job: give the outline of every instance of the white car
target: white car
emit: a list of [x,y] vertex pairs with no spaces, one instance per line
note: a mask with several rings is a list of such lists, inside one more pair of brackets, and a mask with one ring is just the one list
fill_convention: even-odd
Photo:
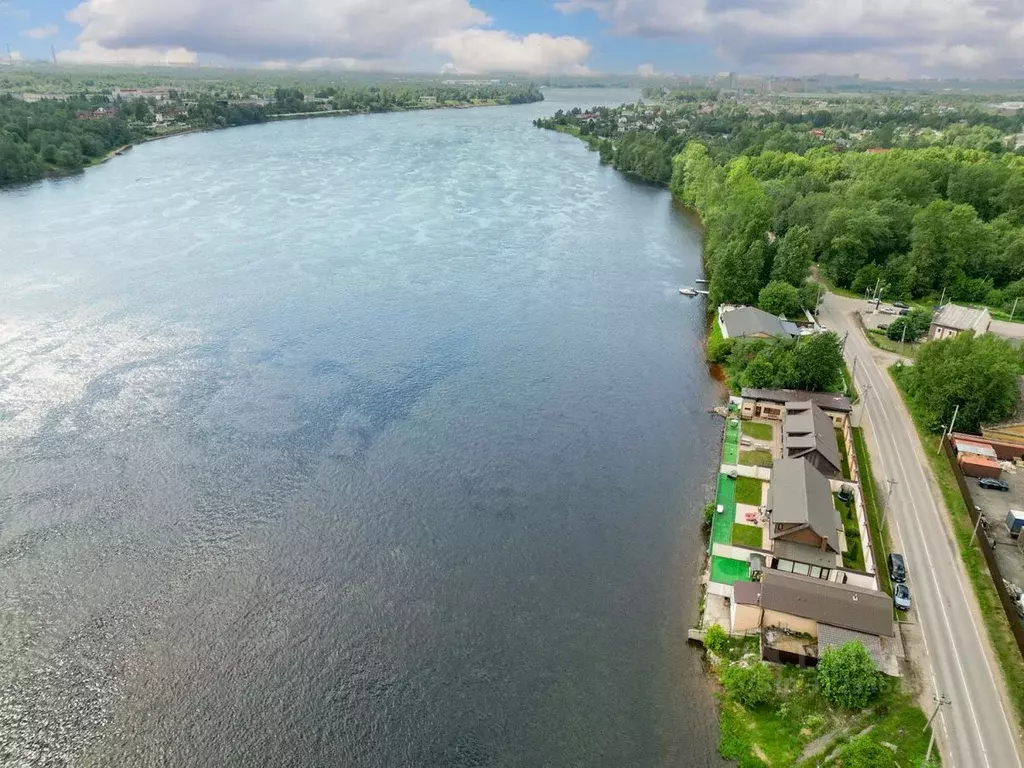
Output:
[[891,307],[884,307],[879,310],[882,314],[892,315],[896,314],[896,310]]

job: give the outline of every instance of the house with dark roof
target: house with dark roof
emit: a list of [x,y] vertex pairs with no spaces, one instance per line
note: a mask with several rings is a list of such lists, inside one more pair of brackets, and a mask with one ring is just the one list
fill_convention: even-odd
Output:
[[718,318],[723,338],[791,338],[800,335],[800,330],[794,323],[756,308],[747,306],[731,307],[724,306],[719,308]]
[[929,330],[928,340],[937,340],[953,337],[964,331],[971,331],[979,335],[987,332],[991,324],[991,315],[987,308],[978,309],[951,304],[945,304],[933,316]]
[[880,669],[888,674],[898,674],[893,642],[895,636],[891,598],[883,592],[777,571],[765,571],[761,581],[735,585],[730,608],[731,629],[735,633],[746,633],[759,630],[762,636],[762,658],[769,661],[814,665],[823,651],[855,639],[863,644]]
[[774,462],[768,495],[769,535],[771,540],[803,545],[819,552],[840,555],[846,548],[845,534],[839,514],[835,507],[830,482],[817,468],[804,458],[784,458]]
[[809,401],[787,402],[785,406],[785,417],[783,427],[783,457],[788,458],[804,458],[827,477],[838,477],[842,470],[842,463],[833,421],[817,404]]
[[786,404],[812,402],[831,418],[836,428],[843,428],[848,421],[852,410],[852,403],[846,396],[836,393],[813,392],[800,390],[743,388],[741,392],[742,399],[741,416],[745,419],[756,419],[781,420],[786,416]]

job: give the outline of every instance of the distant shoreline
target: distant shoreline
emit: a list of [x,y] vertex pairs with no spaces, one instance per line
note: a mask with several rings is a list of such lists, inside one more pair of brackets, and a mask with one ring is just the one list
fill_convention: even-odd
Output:
[[[173,138],[191,134],[222,131],[249,126],[269,124],[275,122],[324,118],[334,118],[441,110],[464,109],[503,106],[521,106],[521,104],[502,104],[494,102],[475,104],[438,105],[385,110],[377,112],[371,111],[332,110],[304,113],[290,113],[278,115],[268,115],[265,121],[255,122],[228,126],[192,127],[159,135],[145,137],[112,150],[105,155],[90,162],[80,169],[70,170],[50,170],[38,179],[22,182],[22,184],[29,184],[46,179],[55,179],[75,176],[81,174],[92,168],[104,165],[117,156],[141,144]],[[10,185],[0,185],[1,190]]]

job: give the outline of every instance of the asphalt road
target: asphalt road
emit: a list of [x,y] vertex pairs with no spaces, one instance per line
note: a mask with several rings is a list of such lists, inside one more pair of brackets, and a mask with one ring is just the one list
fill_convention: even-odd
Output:
[[1017,743],[1018,735],[1010,703],[1005,700],[1001,673],[992,654],[975,599],[947,523],[945,510],[914,427],[884,364],[888,358],[869,345],[850,314],[863,303],[828,294],[818,317],[824,326],[846,336],[845,355],[851,370],[857,358],[855,378],[867,411],[861,418],[876,475],[897,480],[891,496],[889,518],[895,546],[906,555],[914,607],[909,620],[916,621],[923,637],[931,688],[950,698],[951,705],[943,707],[938,731],[945,766],[969,768],[1009,768],[1022,765]]

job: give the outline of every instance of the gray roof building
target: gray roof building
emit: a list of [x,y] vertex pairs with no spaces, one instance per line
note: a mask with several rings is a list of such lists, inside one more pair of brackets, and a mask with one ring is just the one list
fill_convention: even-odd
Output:
[[783,439],[784,457],[789,458],[805,458],[826,475],[835,476],[841,472],[842,462],[834,426],[831,418],[817,405],[811,401],[787,402],[785,408],[786,414],[783,427]]
[[757,400],[785,405],[790,402],[801,401],[810,401],[826,411],[848,413],[852,412],[852,404],[846,396],[836,393],[813,392],[800,390],[743,388],[741,394],[744,400]]
[[[845,545],[845,538],[839,514],[835,507],[829,480],[804,458],[786,458],[774,461],[768,497],[770,517],[770,537],[774,539],[782,537],[841,553]],[[805,535],[808,530],[814,537]]]
[[978,309],[951,304],[945,304],[932,317],[929,335],[932,339],[954,336],[963,331],[972,331],[978,334],[987,332],[991,324],[991,315],[987,308]]
[[893,637],[894,633],[891,598],[883,592],[879,592],[795,574],[769,570],[762,575],[760,594],[760,606],[765,609],[809,619],[831,626],[875,636]]
[[718,314],[723,337],[728,338],[772,337],[789,338],[799,335],[799,328],[793,323],[770,314],[757,308],[744,306],[722,311]]

